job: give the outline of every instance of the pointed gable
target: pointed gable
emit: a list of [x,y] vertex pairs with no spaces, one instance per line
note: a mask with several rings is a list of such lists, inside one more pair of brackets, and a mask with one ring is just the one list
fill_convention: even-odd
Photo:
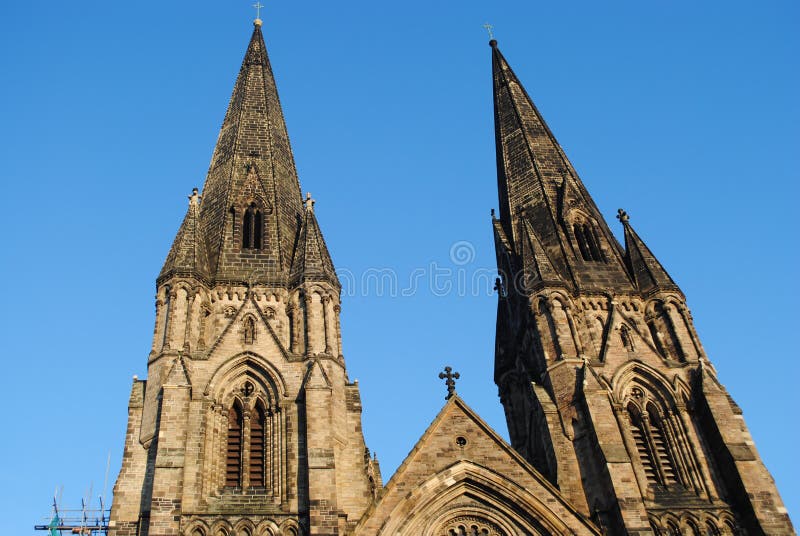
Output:
[[208,278],[209,272],[206,247],[200,226],[200,199],[197,189],[194,189],[192,194],[189,198],[189,206],[185,217],[180,227],[157,280],[158,284],[166,278],[175,275],[191,275],[204,280]]
[[625,258],[627,267],[638,289],[644,294],[657,290],[680,290],[655,256],[631,226],[628,214],[623,210],[619,208],[618,217],[624,228],[625,244],[626,251]]
[[507,534],[600,534],[597,529],[560,495],[559,491],[553,486],[506,443],[456,395],[451,397],[387,484],[379,501],[366,512],[355,532],[360,536],[398,536],[427,534],[434,530],[444,530],[448,523],[469,512],[474,519],[485,522],[487,527],[497,527]]
[[259,22],[257,21],[237,79],[213,155],[203,192],[204,200],[202,213],[203,227],[208,241],[210,264],[216,278],[222,280],[245,280],[248,274],[241,261],[242,253],[238,248],[236,233],[242,217],[236,214],[254,165],[258,168],[266,205],[276,208],[265,221],[265,235],[273,246],[257,253],[265,268],[259,278],[266,281],[279,282],[286,277],[284,271],[288,269],[301,215],[301,198],[298,177],[275,82]]
[[290,284],[295,285],[309,281],[322,281],[330,283],[336,287],[340,287],[331,258],[314,212],[314,201],[309,194],[306,199],[304,216],[293,258],[290,276]]

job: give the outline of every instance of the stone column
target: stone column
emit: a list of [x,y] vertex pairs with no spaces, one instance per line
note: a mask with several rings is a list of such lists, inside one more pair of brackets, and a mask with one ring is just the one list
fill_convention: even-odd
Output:
[[323,326],[324,342],[324,353],[331,356],[333,347],[330,327],[331,321],[330,323],[331,314],[329,310],[331,299],[327,296],[322,296],[321,301]]
[[313,335],[313,331],[315,324],[313,317],[313,295],[307,294],[303,297],[304,303],[304,308],[303,308],[305,324],[305,351],[306,355],[313,355],[315,349],[312,345]]
[[165,307],[164,334],[162,349],[165,350],[169,350],[171,346],[172,330],[174,309],[177,296],[177,292],[174,290],[169,290],[168,296]]
[[335,331],[334,336],[336,357],[341,357],[343,352],[342,351],[341,326],[340,321],[341,307],[340,303],[333,306],[335,326]]

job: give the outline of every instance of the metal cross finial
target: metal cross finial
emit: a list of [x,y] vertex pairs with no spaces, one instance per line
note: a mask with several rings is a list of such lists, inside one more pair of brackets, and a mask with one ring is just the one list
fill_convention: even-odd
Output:
[[254,7],[256,9],[257,13],[256,19],[260,19],[260,10],[265,6],[261,4],[261,3],[257,1],[256,3],[251,6]]
[[448,400],[456,393],[455,386],[455,380],[460,379],[460,374],[458,372],[452,373],[452,367],[447,366],[444,368],[444,372],[439,373],[439,379],[446,379],[446,384],[448,393],[445,399]]
[[304,201],[304,205],[306,209],[313,210],[314,205],[316,201],[313,199],[310,192],[307,192],[306,197]]
[[491,41],[494,39],[493,30],[493,25],[492,25],[487,22],[483,26],[487,31]]

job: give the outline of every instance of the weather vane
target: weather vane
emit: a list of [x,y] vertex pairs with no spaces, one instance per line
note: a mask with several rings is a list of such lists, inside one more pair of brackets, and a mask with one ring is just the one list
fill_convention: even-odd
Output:
[[493,25],[492,25],[487,22],[483,26],[487,31],[491,41],[491,39],[494,39],[493,30]]

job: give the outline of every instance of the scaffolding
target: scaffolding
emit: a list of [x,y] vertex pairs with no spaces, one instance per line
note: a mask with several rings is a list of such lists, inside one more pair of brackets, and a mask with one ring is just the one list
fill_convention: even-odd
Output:
[[51,515],[42,518],[48,524],[34,525],[35,530],[49,531],[50,536],[62,536],[66,534],[72,534],[90,536],[97,534],[108,534],[109,526],[108,522],[109,518],[110,508],[107,508],[102,497],[99,498],[99,508],[91,507],[86,500],[82,499],[80,509],[60,509],[57,500],[54,496]]
[[63,487],[54,494],[50,514],[42,518],[43,524],[34,525],[34,529],[38,531],[48,531],[50,536],[62,536],[70,534],[85,536],[108,535],[109,527],[110,508],[105,503],[111,454],[109,453],[107,462],[105,480],[102,495],[98,496],[99,507],[91,506],[92,491],[93,485],[90,486],[85,497],[81,499],[81,509],[63,509],[60,505],[60,498],[63,494]]

